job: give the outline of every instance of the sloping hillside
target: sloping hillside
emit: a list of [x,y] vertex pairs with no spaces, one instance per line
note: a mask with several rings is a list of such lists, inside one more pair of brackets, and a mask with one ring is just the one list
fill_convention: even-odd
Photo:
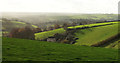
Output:
[[120,49],[119,45],[120,47],[120,39],[112,43],[110,43],[110,44],[105,47],[107,48],[111,48]]
[[77,35],[74,35],[78,38],[79,38],[75,44],[78,45],[88,45],[89,46],[96,43],[100,42],[104,40],[106,40],[106,39],[118,34],[118,24],[111,24],[113,25],[109,25],[97,27],[90,28],[78,30],[77,31],[75,34]]
[[21,39],[11,38],[6,38],[4,37],[2,38],[3,42],[3,61],[113,61],[118,60],[118,50],[114,49],[109,49],[96,47],[80,46],[74,45],[53,43],[40,41],[32,40]]
[[62,28],[57,29],[53,30],[43,32],[37,33],[35,35],[35,39],[37,40],[41,40],[49,37],[52,36],[57,33],[64,33],[66,31]]
[[5,20],[1,20],[3,21],[0,21],[1,24],[2,22],[2,28],[3,32],[9,32],[14,28],[19,28],[24,27],[29,25],[29,27],[32,27],[37,28],[37,26],[30,24],[24,23],[26,22],[13,21]]
[[[60,28],[58,29],[52,30],[38,33],[35,34],[35,39],[37,40],[41,40],[49,37],[52,36],[57,33],[64,33],[66,31],[62,28]],[[109,25],[114,24],[118,23],[116,22],[107,22],[105,23],[97,23],[93,24],[81,25],[68,27],[68,29],[75,29],[79,28],[88,27],[99,26],[111,24]]]

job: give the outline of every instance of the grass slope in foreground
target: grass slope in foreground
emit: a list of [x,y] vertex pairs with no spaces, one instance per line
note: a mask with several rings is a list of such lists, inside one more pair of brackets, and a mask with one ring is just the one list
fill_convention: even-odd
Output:
[[32,40],[21,39],[11,38],[7,38],[3,37],[3,61],[115,61],[119,59],[117,59],[118,57],[118,50],[116,49],[110,49],[95,47],[81,46],[66,44],[55,43],[47,42]]
[[89,46],[96,43],[101,41],[106,40],[106,39],[118,34],[118,24],[111,24],[113,25],[109,25],[97,27],[84,29],[79,30],[74,34],[77,36],[74,36],[79,38],[75,44],[78,45],[88,45]]

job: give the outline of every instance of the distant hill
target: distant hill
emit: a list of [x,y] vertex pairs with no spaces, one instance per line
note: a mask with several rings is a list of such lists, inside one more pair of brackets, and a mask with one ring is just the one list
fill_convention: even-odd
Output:
[[23,22],[12,20],[4,20],[0,21],[2,24],[2,28],[3,32],[10,32],[12,29],[17,28],[21,28],[27,26],[31,27],[36,28],[37,26],[31,24],[25,23],[27,22]]
[[17,19],[21,21],[24,21],[29,23],[38,24],[38,23],[41,24],[39,23],[53,22],[71,22],[72,20],[70,19],[86,19],[101,20],[117,20],[118,19],[118,15],[116,14],[84,14],[70,13],[36,13],[38,12],[34,13],[28,13],[22,12],[18,13],[20,12],[16,13],[18,12],[14,13],[16,12],[11,13],[13,12],[9,13],[4,13],[6,12],[2,13],[2,17],[4,18],[13,19]]

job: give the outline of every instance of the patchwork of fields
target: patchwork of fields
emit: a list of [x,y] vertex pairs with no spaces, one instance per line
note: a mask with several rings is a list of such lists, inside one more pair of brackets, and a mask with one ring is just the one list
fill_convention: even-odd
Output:
[[[13,27],[19,28],[19,27],[25,27],[26,26],[26,23],[23,23],[23,22],[17,22],[17,21],[2,21],[2,27],[4,29],[8,28],[9,25],[9,27],[12,26]],[[9,24],[7,24],[8,22]],[[7,25],[6,24],[7,24]]]
[[[62,28],[58,29],[57,29],[49,31],[37,33],[35,35],[35,39],[38,40],[44,39],[54,35],[54,34],[59,33],[64,33],[66,31]],[[82,25],[76,26],[68,27],[68,29],[73,29],[86,27],[90,27],[103,25],[114,24],[119,23],[117,22],[109,22],[105,23],[99,23],[86,25]]]
[[[90,47],[91,45],[102,41],[113,36],[118,34],[118,22],[108,22],[104,23],[99,23],[86,25],[82,25],[78,26],[68,27],[70,29],[76,29],[75,35],[75,37],[79,38],[76,43],[72,45],[68,44],[57,43],[53,42],[40,41],[36,41],[39,40],[41,40],[49,37],[54,35],[56,33],[63,33],[66,31],[62,28],[57,29],[49,31],[48,31],[37,33],[35,34],[35,38],[36,40],[30,40],[24,39],[8,38],[4,37],[2,38],[3,42],[3,61],[117,61],[118,59],[118,47],[120,43],[119,42],[118,44],[119,40],[115,41],[116,42],[111,43],[104,48],[98,47]],[[78,28],[82,28],[85,27],[91,27],[89,28],[81,29],[77,29]],[[88,45],[86,46],[80,46],[82,45]],[[116,49],[111,49],[114,48]]]
[[[77,33],[76,31],[75,36],[75,37],[80,39],[76,40],[75,46],[76,45],[85,45],[90,46],[97,43],[107,39],[108,38],[112,37],[113,36],[118,34],[118,22],[107,22],[105,23],[99,23],[86,25],[82,25],[70,27],[67,28],[70,29],[77,29]],[[36,41],[37,40],[41,40],[49,37],[52,36],[57,33],[63,33],[66,31],[62,28],[54,30],[44,32],[36,33],[35,36]],[[84,29],[80,29],[78,28],[83,28],[84,27],[91,27],[89,28]],[[117,49],[117,46],[116,47]]]
[[[13,30],[15,28],[21,28],[27,26],[27,23],[23,22],[15,21],[0,21],[1,24],[2,22],[2,31],[3,29],[2,33],[8,33],[12,31],[10,30]],[[36,25],[28,24],[32,27],[34,28],[38,28],[37,27]],[[1,34],[0,36],[2,36]]]

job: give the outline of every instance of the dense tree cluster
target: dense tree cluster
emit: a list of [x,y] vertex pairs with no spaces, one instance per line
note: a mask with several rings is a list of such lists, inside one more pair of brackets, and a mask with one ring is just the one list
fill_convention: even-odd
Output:
[[64,43],[71,44],[75,43],[76,41],[76,37],[75,39],[74,34],[75,30],[66,30],[66,32],[64,33],[59,34],[61,33],[57,33],[53,36],[56,40],[56,42]]
[[33,39],[31,40],[35,39],[34,32],[31,28],[27,27],[23,28],[17,28],[13,29],[10,33],[10,37],[16,38],[29,39]]

